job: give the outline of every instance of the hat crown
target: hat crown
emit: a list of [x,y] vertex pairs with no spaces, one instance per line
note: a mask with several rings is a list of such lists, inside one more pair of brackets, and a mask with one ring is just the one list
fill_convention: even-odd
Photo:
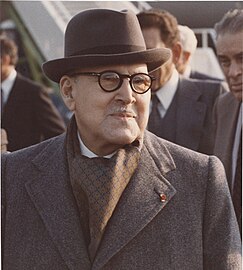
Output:
[[135,13],[131,11],[118,11],[106,9],[90,9],[82,12],[73,17],[68,24],[65,33],[64,57],[47,61],[42,66],[43,70],[47,77],[56,82],[60,82],[61,77],[81,68],[89,68],[105,66],[123,65],[146,64],[149,72],[153,71],[167,61],[171,56],[171,50],[164,48],[145,49],[146,47],[141,28]]
[[65,51],[64,53],[65,57],[94,54],[107,54],[126,53],[138,51],[144,51],[146,47],[142,32],[139,23],[135,14],[131,11],[123,10],[125,11],[119,11],[104,9],[90,9],[82,12],[73,17],[68,24],[65,33]]

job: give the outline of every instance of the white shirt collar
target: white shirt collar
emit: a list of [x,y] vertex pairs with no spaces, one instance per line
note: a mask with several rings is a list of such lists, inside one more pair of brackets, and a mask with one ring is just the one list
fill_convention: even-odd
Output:
[[175,68],[174,69],[174,70],[171,77],[162,88],[157,91],[156,94],[157,96],[164,108],[166,110],[168,109],[172,101],[177,89],[179,80],[179,74]]
[[[78,139],[80,144],[80,148],[82,155],[87,156],[85,157],[91,158],[98,157],[98,156],[87,148],[83,142],[79,134],[79,132],[77,132],[78,134]],[[108,159],[112,157],[114,155],[115,155],[116,152],[113,153],[109,155],[103,156],[104,158],[108,158]]]
[[13,69],[7,78],[3,81],[2,82],[1,87],[3,91],[3,101],[5,104],[7,100],[12,89],[14,83],[16,79],[17,73],[15,69]]

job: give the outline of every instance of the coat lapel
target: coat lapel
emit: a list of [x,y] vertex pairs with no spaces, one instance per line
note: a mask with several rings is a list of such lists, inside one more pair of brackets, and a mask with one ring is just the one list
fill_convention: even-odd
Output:
[[35,179],[30,181],[26,185],[27,191],[42,219],[44,224],[67,266],[71,269],[90,269],[90,262],[88,256],[86,247],[82,233],[77,206],[71,188],[67,171],[67,166],[62,164],[67,164],[66,159],[64,146],[64,136],[60,136],[57,142],[55,140],[36,157],[32,162],[36,175]]
[[192,87],[192,83],[188,84],[186,80],[180,79],[179,85],[179,89],[177,105],[177,115],[176,119],[177,123],[176,138],[176,143],[180,145],[185,146],[193,150],[197,150],[198,149],[206,111],[206,105],[198,100],[201,95],[201,91],[196,87]]
[[[160,157],[163,161],[163,165],[157,158],[156,153],[150,153],[147,147],[148,143],[146,143],[142,150],[141,159],[137,172],[131,180],[123,194],[112,217],[109,222],[93,265],[92,270],[96,270],[100,269],[118,252],[126,245],[162,210],[175,194],[176,192],[174,188],[166,178],[166,174],[170,171],[175,169],[175,165],[166,148],[161,153]],[[160,194],[164,196],[161,201]],[[151,149],[156,148],[155,144],[152,148],[148,148]]]

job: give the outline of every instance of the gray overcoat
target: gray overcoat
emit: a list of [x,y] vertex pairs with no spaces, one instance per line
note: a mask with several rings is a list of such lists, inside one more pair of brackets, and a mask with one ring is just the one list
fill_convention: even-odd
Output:
[[140,163],[136,173],[126,188],[108,225],[93,265],[90,262],[82,233],[77,205],[70,185],[64,143],[65,136],[61,135],[37,145],[26,149],[3,155],[2,163],[3,237],[3,270],[10,270],[102,270],[202,270],[229,269],[236,270],[240,269],[241,250],[239,233],[222,164],[216,157],[209,157],[181,147],[161,139],[146,131],[142,150]]

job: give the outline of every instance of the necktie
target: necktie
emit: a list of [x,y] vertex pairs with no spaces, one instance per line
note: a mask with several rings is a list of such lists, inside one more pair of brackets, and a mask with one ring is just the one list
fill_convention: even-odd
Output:
[[159,113],[158,106],[160,103],[160,102],[156,94],[152,95],[152,109],[149,118],[148,126],[148,130],[156,134],[158,131],[161,124],[161,121],[162,119]]
[[[240,226],[241,226],[242,210],[242,133],[241,131],[240,142],[238,152],[237,162],[236,169],[235,177],[234,181],[233,196],[233,202],[237,219]],[[240,230],[241,232],[241,227]]]

